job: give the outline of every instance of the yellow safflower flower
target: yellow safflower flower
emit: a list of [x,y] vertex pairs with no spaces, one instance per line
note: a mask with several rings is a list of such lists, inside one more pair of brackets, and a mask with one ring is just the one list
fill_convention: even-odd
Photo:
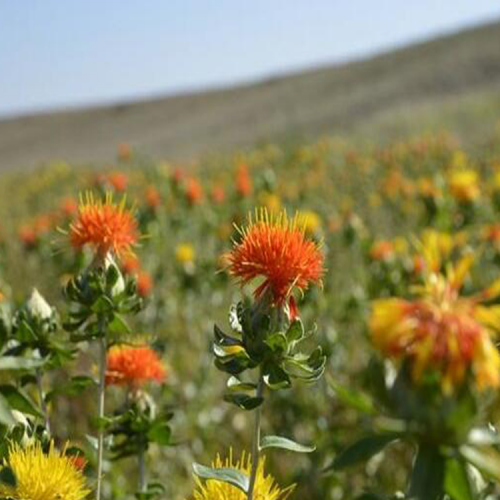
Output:
[[322,224],[320,216],[315,212],[311,210],[306,210],[298,212],[298,218],[304,229],[306,233],[314,234],[320,229]]
[[480,195],[478,172],[471,170],[453,170],[449,177],[449,186],[451,194],[458,202],[465,203],[471,203],[477,200]]
[[[244,492],[226,482],[215,480],[211,480],[203,481],[196,477],[197,488],[194,492],[194,500],[246,500],[247,496]],[[286,500],[294,490],[295,485],[282,489],[277,485],[273,477],[265,474],[265,459],[263,456],[259,462],[254,492],[254,498],[257,500]],[[218,454],[212,466],[217,469],[224,468],[236,469],[249,475],[251,470],[251,457],[243,452],[239,460],[234,461],[232,450],[230,450],[229,457],[223,461]]]
[[66,456],[64,448],[62,452],[56,450],[52,441],[50,445],[49,452],[45,455],[39,442],[35,442],[23,449],[18,443],[11,444],[5,464],[13,470],[17,480],[17,485],[12,487],[0,482],[0,497],[16,500],[54,500],[58,499],[71,500],[82,500],[91,492],[86,486],[86,481],[82,472],[78,467],[74,457]]
[[194,262],[196,255],[194,247],[191,244],[185,243],[184,244],[180,244],[176,246],[175,256],[178,263],[183,264],[189,264]]
[[500,294],[500,279],[477,295],[470,297],[460,296],[460,290],[473,262],[473,255],[467,255],[454,267],[449,266],[446,274],[434,270],[428,264],[424,285],[415,288],[415,298],[411,300],[396,297],[374,301],[370,321],[370,330],[372,339],[376,347],[387,357],[397,360],[406,360],[410,363],[413,379],[418,382],[426,371],[438,371],[441,375],[441,385],[443,392],[448,394],[463,383],[468,372],[472,373],[478,390],[500,387],[500,355],[492,340],[493,336],[500,331],[500,306],[483,304]]
[[282,203],[280,198],[276,193],[264,192],[259,197],[260,205],[267,208],[270,213],[279,213],[282,207]]

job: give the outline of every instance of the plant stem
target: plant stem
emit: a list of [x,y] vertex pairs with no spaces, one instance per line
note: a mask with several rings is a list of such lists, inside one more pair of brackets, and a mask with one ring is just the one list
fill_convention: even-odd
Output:
[[107,358],[107,348],[105,335],[103,335],[99,340],[99,376],[98,399],[98,414],[99,422],[97,456],[97,475],[96,500],[101,500],[102,478],[104,445],[104,430],[102,426],[102,419],[104,418],[105,408],[105,381]]
[[45,399],[45,394],[43,388],[42,377],[42,373],[40,369],[36,369],[36,378],[39,397],[40,402],[40,406],[44,417],[45,428],[49,435],[51,434],[50,420],[48,410]]
[[[249,480],[249,485],[247,497],[247,500],[253,500],[254,489],[255,485],[258,468],[260,447],[260,433],[261,421],[262,405],[261,405],[255,409],[255,416],[252,446],[251,472]],[[256,394],[256,397],[262,397],[264,388],[264,384],[262,372],[259,377]]]
[[141,443],[138,453],[138,466],[139,472],[138,487],[138,491],[143,494],[146,490],[146,477],[145,454],[145,447],[143,443]]

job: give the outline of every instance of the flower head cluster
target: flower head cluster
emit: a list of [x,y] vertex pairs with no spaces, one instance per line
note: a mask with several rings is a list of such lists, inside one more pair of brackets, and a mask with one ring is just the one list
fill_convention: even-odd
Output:
[[90,492],[86,486],[86,481],[81,469],[76,466],[74,457],[65,455],[65,451],[57,451],[52,442],[47,455],[43,451],[39,442],[22,449],[18,444],[11,444],[5,464],[12,469],[17,480],[16,486],[10,486],[5,483],[0,483],[0,497],[16,500],[53,500],[57,499],[72,500],[83,500]]
[[245,197],[249,196],[252,192],[253,186],[252,180],[249,173],[247,165],[245,163],[241,163],[238,167],[236,177],[236,188],[237,192],[240,196]]
[[256,210],[254,220],[250,215],[248,225],[240,230],[241,242],[236,243],[232,251],[228,254],[229,273],[239,279],[242,285],[261,277],[263,281],[253,293],[257,299],[270,292],[274,305],[279,306],[284,304],[294,288],[302,291],[307,289],[310,283],[315,283],[320,281],[324,271],[322,254],[317,243],[306,238],[304,227],[297,216],[293,219],[289,219],[284,211],[277,215],[269,214],[266,209]]
[[154,350],[146,346],[138,346],[118,345],[111,348],[108,353],[107,362],[106,384],[111,385],[124,385],[135,389],[140,387],[150,381],[163,382],[166,376],[166,370],[161,360]]
[[137,243],[138,237],[138,230],[137,223],[131,210],[127,209],[125,197],[119,204],[114,204],[112,194],[107,194],[104,201],[95,199],[91,193],[87,193],[85,197],[81,199],[77,219],[70,225],[70,240],[73,247],[81,248],[89,244],[103,258],[111,251],[118,257],[131,252],[133,245]]
[[410,361],[413,379],[418,382],[425,373],[436,372],[440,373],[442,389],[446,393],[450,393],[464,382],[466,375],[470,373],[479,389],[494,388],[500,386],[500,356],[492,340],[492,336],[500,329],[500,306],[489,306],[484,303],[500,294],[500,282],[496,282],[490,287],[479,294],[469,297],[461,296],[459,292],[473,262],[472,255],[467,255],[454,267],[449,267],[447,273],[431,271],[427,274],[424,285],[416,288],[416,299],[391,298],[374,301],[370,324],[371,335],[376,346],[388,357]]
[[[244,500],[247,498],[246,494],[234,486],[226,482],[215,480],[208,480],[203,482],[196,476],[197,488],[194,493],[194,500]],[[274,479],[271,475],[265,475],[265,458],[261,458],[258,467],[254,492],[254,498],[257,500],[286,500],[295,489],[295,485],[282,489],[277,485]],[[249,474],[251,469],[251,457],[243,452],[240,460],[233,461],[232,449],[230,450],[229,455],[224,461],[218,455],[212,466],[217,469],[224,468],[234,469],[244,473]]]
[[480,191],[477,171],[461,169],[459,170],[452,171],[449,178],[449,187],[452,195],[459,203],[472,203],[478,199],[480,195]]

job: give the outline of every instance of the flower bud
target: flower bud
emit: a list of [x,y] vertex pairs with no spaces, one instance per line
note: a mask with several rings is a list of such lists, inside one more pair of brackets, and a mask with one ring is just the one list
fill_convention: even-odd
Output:
[[34,288],[30,297],[26,304],[26,308],[30,315],[34,318],[41,320],[47,320],[51,318],[53,314],[53,310],[52,308],[38,291],[36,288]]
[[113,266],[116,270],[118,277],[116,281],[111,290],[111,294],[113,297],[122,293],[125,289],[125,281],[121,272],[118,266],[112,256],[110,252],[107,253],[104,264],[106,272]]

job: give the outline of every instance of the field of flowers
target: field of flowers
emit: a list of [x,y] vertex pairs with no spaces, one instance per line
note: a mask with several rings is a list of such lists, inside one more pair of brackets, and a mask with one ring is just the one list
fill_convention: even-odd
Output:
[[500,498],[500,449],[498,392],[500,385],[500,355],[496,346],[500,323],[500,127],[481,146],[467,152],[447,133],[371,148],[327,138],[313,144],[282,147],[269,145],[230,156],[213,157],[193,165],[173,165],[146,158],[126,145],[120,146],[114,166],[78,168],[59,162],[22,177],[4,175],[0,187],[0,371],[0,424],[1,440],[0,498],[22,500],[141,499],[203,500],[444,499],[463,500]]

